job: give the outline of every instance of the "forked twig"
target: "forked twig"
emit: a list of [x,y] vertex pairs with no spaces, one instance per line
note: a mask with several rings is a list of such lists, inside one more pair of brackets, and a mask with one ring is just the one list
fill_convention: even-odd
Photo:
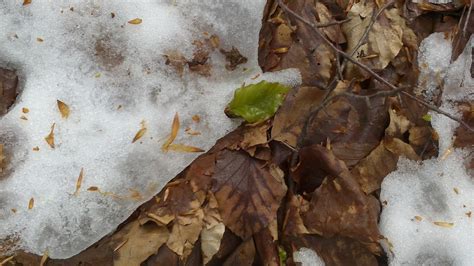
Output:
[[356,65],[368,73],[377,80],[392,90],[402,94],[415,101],[423,105],[429,109],[445,116],[459,123],[470,131],[474,132],[474,128],[470,127],[467,123],[456,117],[423,100],[419,99],[415,96],[407,92],[402,90],[396,86],[392,84],[376,73],[367,66],[365,64],[361,63],[348,54],[338,48],[312,23],[290,9],[283,2],[283,0],[277,0],[280,7],[288,14],[294,17],[310,27],[326,44],[338,54],[342,56],[350,62]]

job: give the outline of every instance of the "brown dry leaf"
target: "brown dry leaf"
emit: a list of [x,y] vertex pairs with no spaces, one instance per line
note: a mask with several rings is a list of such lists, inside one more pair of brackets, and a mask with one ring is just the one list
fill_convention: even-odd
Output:
[[162,146],[162,150],[165,151],[167,151],[169,147],[173,142],[177,136],[179,129],[180,125],[178,112],[177,114],[176,112],[172,123],[170,136]]
[[220,265],[224,266],[245,265],[247,266],[254,265],[254,260],[256,255],[256,251],[254,242],[252,238],[250,238],[241,244],[226,258],[225,262]]
[[54,133],[55,123],[53,123],[51,127],[50,133],[44,138],[45,140],[52,149],[56,148],[55,147]]
[[302,197],[291,192],[289,192],[287,204],[287,208],[285,216],[283,223],[283,231],[285,236],[296,236],[300,235],[309,234],[308,230],[304,224],[300,212],[304,207],[301,205],[307,205],[307,201]]
[[406,117],[399,113],[397,113],[397,110],[390,108],[389,111],[390,119],[390,123],[386,130],[385,131],[386,135],[393,137],[402,137],[408,130],[411,127],[411,123]]
[[24,0],[23,2],[23,6],[28,5],[32,3],[32,0]]
[[373,196],[368,196],[363,192],[343,161],[337,159],[332,152],[319,145],[315,145],[300,149],[299,154],[309,153],[313,153],[312,157],[318,159],[314,161],[315,167],[326,173],[327,177],[320,187],[314,191],[311,195],[308,211],[302,214],[303,220],[309,232],[320,234],[326,237],[331,237],[335,235],[350,237],[365,243],[377,243],[379,237],[379,233],[377,223],[380,210],[378,201]]
[[130,24],[137,25],[142,23],[142,19],[140,18],[134,18],[136,19],[129,20],[128,23]]
[[169,233],[166,227],[160,227],[155,224],[149,223],[142,225],[136,220],[124,226],[116,235],[115,233],[111,240],[114,243],[118,243],[114,249],[116,249],[114,258],[113,265],[120,266],[139,265],[152,255],[156,253],[161,246],[166,243],[169,236]]
[[203,227],[203,218],[204,214],[202,209],[195,209],[192,213],[185,215],[181,216],[177,216],[173,224],[170,236],[166,244],[168,247],[180,256],[187,257],[191,252],[194,246],[200,235],[201,231]]
[[0,115],[6,114],[8,110],[12,105],[15,101],[18,94],[18,76],[14,70],[4,69],[6,68],[0,68]]
[[203,259],[204,264],[207,264],[212,258],[219,250],[221,243],[225,230],[225,226],[222,222],[222,219],[219,212],[217,201],[212,193],[208,193],[208,202],[204,209],[204,226],[200,234],[201,244],[201,248]]
[[30,198],[28,205],[28,209],[30,209],[31,210],[34,206],[34,198],[32,198],[34,197]]
[[367,157],[363,159],[355,166],[351,172],[360,185],[362,190],[367,194],[369,194],[379,189],[384,177],[396,169],[399,157],[404,156],[413,160],[418,160],[420,159],[413,149],[409,144],[405,143],[398,139],[392,139],[388,138],[387,140],[381,142]]
[[352,167],[369,154],[373,149],[379,145],[380,140],[384,133],[389,118],[387,101],[380,97],[370,99],[368,105],[365,100],[356,98],[339,98],[327,105],[325,109],[319,111],[309,118],[307,130],[300,135],[300,141],[302,146],[325,143],[329,139],[333,153],[338,158],[344,161],[348,167]]
[[137,132],[132,141],[132,143],[134,143],[141,138],[142,138],[144,134],[145,134],[147,130],[146,126],[145,121],[142,121],[141,123],[141,127],[139,131]]
[[78,195],[82,184],[83,178],[83,169],[82,167],[78,178],[76,182],[76,189],[73,195]]
[[293,147],[296,147],[298,137],[301,132],[308,117],[312,107],[317,106],[326,92],[315,87],[299,87],[292,90],[287,96],[284,102],[275,115],[271,132],[272,139],[283,142]]
[[186,152],[191,153],[204,152],[204,150],[200,148],[177,143],[175,144],[169,144],[166,150],[167,151]]
[[39,151],[40,150],[38,146],[36,146],[31,149],[34,151]]
[[68,105],[65,103],[59,100],[57,100],[57,105],[59,110],[62,117],[63,118],[67,119],[68,118],[70,113],[70,109]]
[[268,226],[276,217],[276,212],[285,194],[287,189],[283,179],[283,173],[275,166],[270,165],[268,166],[263,162],[252,158],[247,154],[241,151],[234,151],[224,150],[218,153],[215,168],[215,172],[213,176],[214,183],[212,190],[217,200],[222,218],[225,225],[236,234],[244,239],[246,239],[255,233]]
[[[312,30],[312,29],[300,21],[286,15],[277,5],[276,1],[268,1],[265,11],[262,28],[260,32],[259,53],[259,64],[264,72],[271,71],[275,71],[288,68],[296,68],[300,70],[303,81],[303,86],[312,86],[325,87],[335,70],[335,56],[333,51],[323,43]],[[287,4],[292,10],[301,15],[312,23],[324,23],[333,17],[330,10],[321,2],[315,3],[314,1],[305,0],[301,1],[289,1]],[[339,24],[324,28],[324,33],[332,40],[338,43],[344,42],[344,37],[341,32]]]
[[233,47],[232,46],[231,50],[227,51],[223,49],[220,49],[220,51],[225,57],[227,62],[226,67],[227,70],[232,71],[236,69],[238,65],[247,63],[247,58],[242,55],[237,48]]
[[3,265],[7,265],[7,263],[13,259],[14,258],[15,258],[14,254],[13,256],[6,257],[6,258],[1,261],[0,260],[0,265],[3,266]]

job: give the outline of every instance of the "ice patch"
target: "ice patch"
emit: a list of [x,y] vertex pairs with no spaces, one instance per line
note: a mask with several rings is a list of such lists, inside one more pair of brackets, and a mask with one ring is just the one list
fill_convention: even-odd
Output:
[[293,258],[294,262],[298,262],[302,264],[302,266],[322,266],[326,265],[322,258],[320,258],[316,252],[311,249],[305,248],[300,248],[299,250],[294,252],[293,254]]
[[[18,1],[0,1],[0,65],[17,69],[20,75],[22,91],[16,104],[0,121],[0,141],[4,144],[10,162],[8,174],[0,178],[0,239],[19,239],[17,247],[40,255],[47,250],[52,258],[66,258],[76,254],[112,231],[142,203],[156,193],[172,178],[193,160],[198,154],[162,152],[160,148],[170,131],[171,124],[176,111],[181,119],[181,129],[176,142],[207,149],[239,123],[225,117],[223,110],[236,88],[244,82],[255,83],[251,78],[261,73],[257,63],[258,38],[265,0],[199,1],[34,1],[25,7]],[[206,78],[186,72],[181,79],[170,66],[165,65],[164,53],[177,49],[187,56],[192,56],[194,40],[203,38],[204,32],[218,35],[225,50],[235,45],[249,60],[247,64],[232,72],[226,71],[224,57],[218,53],[211,54],[212,75]],[[294,85],[300,81],[299,73],[290,70],[279,74],[263,75],[259,78]],[[69,119],[61,118],[57,105],[57,99],[69,104],[71,112]],[[55,149],[50,148],[44,139],[49,133],[54,122]],[[148,130],[141,139],[132,144],[132,140],[143,122]],[[83,167],[84,175],[80,194],[74,195],[77,178]],[[117,196],[104,195],[86,190],[93,186]],[[200,132],[200,136],[188,135],[183,131],[187,127]],[[137,26],[126,22],[136,18],[143,19]],[[33,209],[27,209],[31,197],[34,201]],[[197,123],[191,118],[199,114],[201,122]],[[23,106],[30,110],[26,115],[22,113]],[[19,119],[23,114],[28,120]]]

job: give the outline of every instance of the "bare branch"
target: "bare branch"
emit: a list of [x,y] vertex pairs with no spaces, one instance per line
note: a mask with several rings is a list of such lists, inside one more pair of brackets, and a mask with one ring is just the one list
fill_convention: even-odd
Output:
[[[290,9],[283,2],[283,0],[277,0],[280,7],[286,12],[310,27],[326,44],[338,54],[342,56],[349,61],[362,69],[367,72],[373,77],[380,82],[385,85],[392,90],[396,91],[400,89],[389,82],[369,68],[369,67],[355,59],[350,55],[346,53],[338,48],[312,23]],[[474,133],[474,129],[466,123],[460,119],[444,111],[433,105],[428,103],[405,91],[401,90],[399,92],[404,95],[413,100],[416,101],[431,110],[441,114],[459,123]]]

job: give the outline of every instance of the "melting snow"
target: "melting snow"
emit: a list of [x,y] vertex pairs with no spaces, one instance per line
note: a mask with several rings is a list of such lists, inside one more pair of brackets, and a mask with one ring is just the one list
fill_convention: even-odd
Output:
[[[388,175],[382,183],[381,200],[384,204],[379,226],[382,234],[388,239],[381,241],[389,257],[391,265],[471,265],[474,261],[474,219],[474,180],[466,170],[465,163],[472,149],[453,150],[452,145],[454,130],[459,124],[444,116],[431,112],[432,124],[439,136],[440,152],[438,157],[420,163],[403,159],[399,161],[398,170]],[[470,73],[470,67],[472,63],[472,50],[474,38],[468,43],[464,52],[454,63],[449,64],[452,49],[450,43],[444,39],[444,34],[434,33],[423,41],[419,61],[426,64],[421,71],[420,79],[441,78],[440,80],[427,82],[421,81],[420,86],[424,85],[428,96],[433,95],[434,89],[439,89],[440,81],[444,81],[442,104],[441,108],[451,113],[456,114],[453,102],[458,100],[473,101],[474,83]]]
[[[250,79],[260,73],[257,61],[258,36],[265,0],[200,1],[90,1],[34,1],[25,7],[18,1],[0,1],[0,65],[19,70],[22,92],[16,104],[0,121],[0,140],[4,144],[9,162],[6,175],[0,179],[0,239],[19,238],[18,247],[40,255],[47,250],[52,258],[66,258],[76,254],[112,231],[144,201],[153,195],[195,158],[197,154],[169,152],[164,154],[160,148],[169,133],[174,114],[178,111],[181,121],[181,129],[176,142],[208,149],[212,144],[238,124],[224,116],[223,110],[236,88],[244,82],[257,82],[261,79],[283,82],[290,85],[299,82],[299,74],[294,71],[262,76],[254,81]],[[212,76],[207,78],[186,72],[181,79],[173,69],[165,65],[164,54],[176,49],[191,57],[193,49],[192,40],[203,39],[203,31],[218,35],[224,48],[229,49],[234,46],[249,59],[247,64],[232,72],[226,70],[223,56],[217,53],[211,54]],[[124,199],[87,191],[91,185],[123,197],[131,195],[136,199]],[[57,107],[57,99],[69,105],[71,114],[68,119],[62,119]],[[55,149],[51,148],[44,139],[49,133],[54,122]],[[141,139],[132,144],[132,140],[143,122],[148,130]],[[74,195],[77,180],[82,167],[84,171],[82,184],[79,194]],[[201,132],[198,137],[184,134],[185,127]],[[135,25],[126,22],[136,18],[142,19],[142,23]],[[192,122],[193,115],[201,116],[201,123]],[[34,201],[33,209],[27,209],[31,197]],[[26,115],[21,112],[24,106],[30,110]],[[24,114],[28,120],[19,119]]]

